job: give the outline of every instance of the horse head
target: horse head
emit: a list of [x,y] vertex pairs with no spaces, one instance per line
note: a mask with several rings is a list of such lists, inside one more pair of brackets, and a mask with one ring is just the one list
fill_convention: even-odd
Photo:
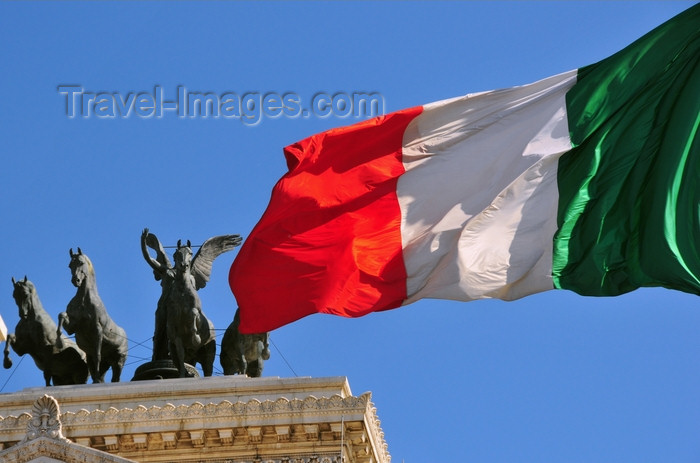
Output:
[[189,239],[184,247],[181,243],[181,240],[178,240],[177,249],[173,256],[175,263],[175,268],[177,273],[182,274],[189,274],[190,270],[190,266],[192,258],[192,253],[191,244]]
[[80,287],[88,277],[94,279],[95,274],[93,265],[87,255],[83,254],[81,249],[78,247],[78,253],[73,253],[72,247],[69,252],[71,259],[69,265],[71,272],[71,282],[76,287]]
[[35,318],[34,302],[36,295],[36,288],[30,280],[29,282],[26,275],[23,280],[17,281],[12,276],[12,282],[14,287],[13,294],[13,298],[14,298],[19,310],[19,316],[21,320],[27,320]]

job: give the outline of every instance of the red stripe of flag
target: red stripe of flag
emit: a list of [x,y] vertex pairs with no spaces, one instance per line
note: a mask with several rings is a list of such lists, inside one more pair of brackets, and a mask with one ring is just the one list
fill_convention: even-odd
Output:
[[231,268],[229,281],[240,308],[241,320],[240,331],[246,333],[266,332],[316,312],[355,317],[375,311],[398,307],[406,299],[406,274],[402,252],[400,211],[396,191],[398,178],[404,171],[402,160],[402,140],[407,125],[422,112],[422,107],[415,107],[315,135],[285,148],[284,152],[289,170],[274,187],[268,208],[243,245]]

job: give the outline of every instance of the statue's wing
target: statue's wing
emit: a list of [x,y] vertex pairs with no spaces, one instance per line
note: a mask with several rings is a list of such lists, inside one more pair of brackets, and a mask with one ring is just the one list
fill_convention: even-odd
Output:
[[168,268],[172,268],[172,265],[167,256],[162,245],[158,239],[155,234],[149,232],[146,237],[146,245],[150,248],[156,252],[156,259],[159,264]]
[[206,286],[211,274],[213,260],[223,253],[227,252],[240,245],[242,240],[240,235],[234,235],[223,235],[210,238],[204,242],[193,259],[191,265],[191,272],[195,279],[196,289],[200,289]]

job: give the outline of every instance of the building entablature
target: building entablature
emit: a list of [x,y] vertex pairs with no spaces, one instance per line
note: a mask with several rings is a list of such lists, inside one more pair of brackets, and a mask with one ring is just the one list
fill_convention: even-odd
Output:
[[14,394],[0,394],[0,410],[15,412],[0,418],[0,450],[9,449],[21,443],[33,418],[29,411],[41,392],[50,394],[61,406],[60,420],[65,437],[75,444],[139,462],[193,461],[262,462],[336,463],[345,462],[388,463],[390,459],[370,393],[352,396],[346,378],[252,378],[223,376],[200,379],[159,380],[124,383],[110,389],[108,384],[26,389]]

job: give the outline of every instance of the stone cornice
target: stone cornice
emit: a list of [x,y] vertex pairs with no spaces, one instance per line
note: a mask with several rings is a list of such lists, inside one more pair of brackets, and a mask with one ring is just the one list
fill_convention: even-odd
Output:
[[377,410],[369,400],[371,398],[371,393],[364,393],[370,395],[368,399],[368,405],[369,409],[366,418],[366,426],[371,440],[374,445],[373,446],[378,454],[376,459],[380,462],[390,462],[391,458],[388,452],[388,445],[381,427],[381,423],[377,415]]
[[193,378],[112,383],[27,388],[14,393],[0,393],[0,411],[5,416],[24,412],[27,408],[27,403],[31,404],[38,397],[48,392],[60,402],[63,411],[76,411],[81,409],[106,408],[105,404],[111,404],[116,400],[120,403],[145,403],[165,405],[166,403],[181,404],[189,404],[200,399],[202,395],[226,397],[230,401],[246,401],[252,398],[260,400],[275,399],[282,396],[292,399],[296,397],[304,398],[309,395],[324,396],[338,394],[344,397],[353,395],[345,377],[312,378],[308,377],[283,378],[275,377],[249,378],[244,376],[217,376],[193,379]]

